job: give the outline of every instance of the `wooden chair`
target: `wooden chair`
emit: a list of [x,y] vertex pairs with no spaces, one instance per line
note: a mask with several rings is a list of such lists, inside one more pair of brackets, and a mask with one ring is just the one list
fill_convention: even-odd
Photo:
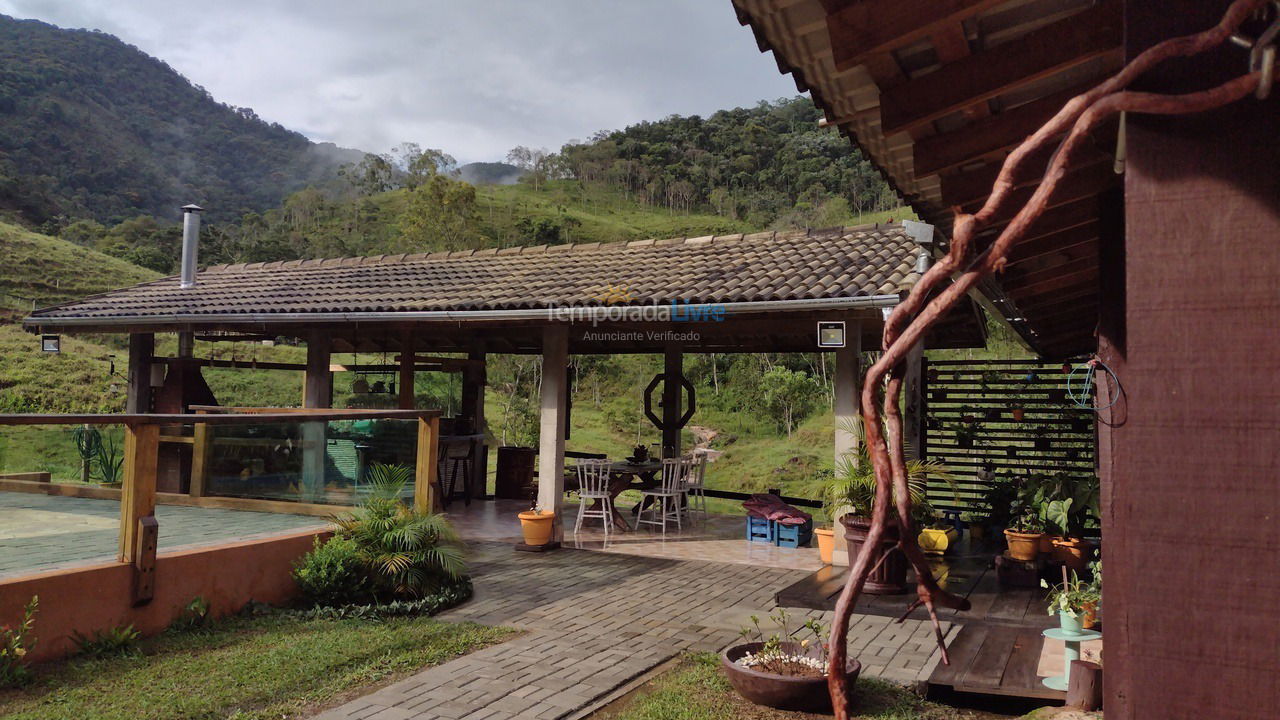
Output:
[[[609,491],[610,469],[610,461],[606,458],[578,459],[576,466],[579,503],[578,514],[574,529],[575,536],[581,529],[585,518],[602,518],[606,541],[613,526],[613,502]],[[593,509],[597,504],[599,509]]]
[[[691,470],[692,462],[684,458],[668,458],[662,460],[662,472],[660,486],[652,489],[642,490],[642,509],[637,519],[637,526],[644,524],[660,526],[664,537],[668,521],[674,519],[678,531],[682,530],[682,504],[686,498],[686,480]],[[647,512],[649,517],[645,518]]]
[[684,488],[687,498],[686,511],[691,515],[695,512],[700,513],[705,520],[708,515],[705,491],[705,475],[708,459],[706,454],[702,452],[697,452],[690,461],[691,465],[690,470],[685,479]]

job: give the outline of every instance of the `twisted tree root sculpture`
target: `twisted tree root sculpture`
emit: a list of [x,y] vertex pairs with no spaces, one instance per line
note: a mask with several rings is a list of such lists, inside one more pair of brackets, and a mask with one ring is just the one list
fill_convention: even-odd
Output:
[[[872,569],[871,555],[880,547],[893,506],[901,529],[897,546],[912,564],[917,577],[917,596],[899,622],[922,604],[928,611],[944,664],[949,661],[935,607],[967,610],[969,601],[939,588],[913,533],[899,401],[908,352],[924,339],[926,332],[982,279],[1004,269],[1009,251],[1042,213],[1063,176],[1073,152],[1099,123],[1116,113],[1183,114],[1206,111],[1234,102],[1254,92],[1262,81],[1262,71],[1250,72],[1209,90],[1179,96],[1125,91],[1132,81],[1167,58],[1195,55],[1224,43],[1248,17],[1264,5],[1267,0],[1235,0],[1216,26],[1200,33],[1167,40],[1140,54],[1117,74],[1071,101],[1008,156],[984,206],[974,214],[957,212],[949,252],[930,268],[886,321],[882,340],[883,354],[867,371],[861,393],[864,435],[877,483],[870,527],[837,602],[831,628],[828,684],[837,720],[849,720],[851,692],[845,677],[848,626],[852,609]],[[1008,201],[1016,179],[1029,159],[1064,132],[1068,134],[1050,161],[1037,190],[986,251],[974,253],[975,238]],[[931,301],[930,294],[942,288]]]

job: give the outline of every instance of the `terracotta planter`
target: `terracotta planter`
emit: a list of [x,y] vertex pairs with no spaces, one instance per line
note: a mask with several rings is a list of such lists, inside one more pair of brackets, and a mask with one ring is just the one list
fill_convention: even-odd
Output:
[[1041,534],[1039,541],[1039,554],[1052,555],[1054,551],[1054,541],[1062,538],[1060,536],[1056,536],[1045,534]]
[[830,528],[818,528],[813,531],[817,541],[821,562],[826,565],[832,565],[834,546],[834,529]]
[[518,514],[524,539],[526,545],[535,546],[545,545],[549,543],[553,532],[555,513],[551,511],[525,511]]
[[1015,421],[1020,422],[1024,419],[1025,413],[1025,409],[1021,408],[1015,408],[1010,411],[1012,416]]
[[1006,529],[1004,533],[1008,544],[1008,554],[1011,559],[1022,561],[1035,561],[1040,553],[1040,545],[1043,533],[1021,533]]
[[[722,667],[727,677],[738,693],[753,703],[782,710],[820,712],[830,712],[832,708],[826,676],[806,677],[796,677],[777,675],[737,665],[736,661],[749,653],[759,652],[764,643],[748,643],[727,648],[721,655]],[[811,649],[802,648],[798,643],[782,643],[781,648],[786,652],[798,655],[819,656]],[[860,663],[851,657],[846,664],[846,675],[852,688],[860,671]]]
[[1084,572],[1087,567],[1091,547],[1084,539],[1067,537],[1069,538],[1054,538],[1052,542],[1054,559],[1065,564],[1070,569],[1078,573]]
[[[878,550],[872,554],[870,562],[873,568],[885,552],[889,553],[877,570],[868,577],[864,587],[864,592],[870,594],[898,594],[906,591],[908,561],[901,551],[895,549],[899,539],[899,528],[895,519],[886,528]],[[870,527],[870,519],[846,515],[839,520],[845,529],[844,533],[850,564],[854,563]]]
[[1082,629],[1093,629],[1097,624],[1097,605],[1091,602],[1082,604],[1080,620]]

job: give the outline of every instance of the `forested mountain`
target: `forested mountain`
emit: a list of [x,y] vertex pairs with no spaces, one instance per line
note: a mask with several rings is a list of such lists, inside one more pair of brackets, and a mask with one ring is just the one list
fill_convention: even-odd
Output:
[[223,105],[162,62],[106,33],[63,29],[34,20],[20,20],[0,15],[0,213],[15,214],[28,223],[40,224],[58,216],[115,222],[144,213],[174,219],[177,206],[191,201],[210,206],[212,218],[228,218],[277,206],[289,193],[333,177],[338,164],[358,160],[362,154],[328,145],[316,145],[300,134],[258,118],[250,109]]
[[764,227],[783,219],[794,225],[820,225],[820,207],[833,201],[842,208],[827,208],[827,214],[835,215],[892,209],[900,203],[873,167],[836,132],[819,128],[820,112],[808,98],[798,97],[717,112],[705,118],[674,116],[655,122],[643,122],[620,130],[599,133],[588,142],[567,145],[546,161],[548,172],[568,174],[586,184],[610,186],[641,202],[682,211],[706,206],[727,217],[747,220],[749,225]]

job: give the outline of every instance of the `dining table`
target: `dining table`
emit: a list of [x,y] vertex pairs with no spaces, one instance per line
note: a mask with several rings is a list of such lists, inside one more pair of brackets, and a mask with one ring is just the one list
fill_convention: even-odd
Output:
[[[633,528],[618,510],[617,497],[624,491],[633,489],[638,490],[650,489],[657,486],[662,468],[661,460],[648,458],[643,460],[626,459],[610,463],[609,468],[610,477],[609,488],[615,526],[627,532]],[[632,514],[638,516],[643,502],[634,507]]]

